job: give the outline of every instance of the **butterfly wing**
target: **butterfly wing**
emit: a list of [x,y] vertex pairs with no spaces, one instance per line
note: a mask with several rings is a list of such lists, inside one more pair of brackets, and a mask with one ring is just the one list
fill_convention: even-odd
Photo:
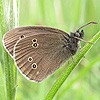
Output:
[[66,33],[62,31],[57,29],[48,27],[36,26],[32,27],[34,26],[28,26],[26,27],[21,27],[13,29],[5,34],[3,38],[3,43],[5,48],[7,49],[8,53],[10,53],[11,56],[13,56],[13,52],[14,46],[19,39],[22,38],[29,36],[31,36],[37,34],[47,34],[52,33],[50,34],[54,33],[52,34],[59,33],[57,34],[61,33],[60,34]]
[[[15,61],[17,65],[19,70],[20,70],[23,75],[24,75],[29,79],[37,82],[41,81],[47,77],[49,75],[53,73],[56,69],[60,67],[60,65],[66,61],[69,57],[68,52],[67,52],[65,47],[64,46],[63,35],[59,34],[60,35],[56,34],[37,34],[39,35],[35,35],[33,36],[27,37],[18,41],[15,46],[14,49],[14,53]],[[37,39],[37,45],[34,45],[33,41],[32,41],[34,38]]]

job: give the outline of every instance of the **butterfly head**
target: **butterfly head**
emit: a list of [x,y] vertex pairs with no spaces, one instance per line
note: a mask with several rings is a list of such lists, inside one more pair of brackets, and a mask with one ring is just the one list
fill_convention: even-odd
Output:
[[81,41],[84,35],[84,31],[82,30],[81,29],[91,24],[98,24],[95,22],[90,22],[86,24],[77,29],[76,32],[70,34],[70,37],[73,38],[77,39],[77,41]]
[[79,41],[87,42],[90,43],[90,42],[83,40],[84,35],[84,31],[82,30],[80,30],[86,26],[90,25],[91,24],[98,24],[95,22],[90,22],[86,24],[77,29],[75,32],[71,32],[69,36],[69,39],[68,48],[73,56],[76,52],[78,48],[78,45]]
[[78,29],[75,33],[71,33],[70,36],[70,37],[75,39],[75,40],[79,41],[80,38],[81,40],[84,36],[84,31],[83,30],[79,31]]

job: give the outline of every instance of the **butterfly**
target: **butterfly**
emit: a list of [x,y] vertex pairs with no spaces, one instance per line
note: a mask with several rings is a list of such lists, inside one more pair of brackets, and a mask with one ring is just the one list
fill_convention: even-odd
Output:
[[39,82],[46,78],[48,76],[55,72],[57,69],[71,57],[76,54],[77,51],[79,46],[78,47],[79,41],[83,41],[84,31],[80,29],[90,24],[96,24],[96,22],[89,22],[89,23],[84,25],[74,32],[72,32],[69,34],[61,30],[49,27],[37,26],[29,26],[16,28],[11,30],[5,34],[3,38],[3,42],[4,46],[7,51],[15,61],[18,69],[27,79],[37,82]]

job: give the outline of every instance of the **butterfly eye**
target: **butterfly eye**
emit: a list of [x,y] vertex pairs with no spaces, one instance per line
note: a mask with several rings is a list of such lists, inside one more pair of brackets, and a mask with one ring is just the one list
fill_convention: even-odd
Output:
[[26,35],[21,35],[20,37],[21,39],[26,37],[24,36]]
[[38,41],[37,40],[35,37],[32,41],[33,43]]
[[33,43],[32,46],[33,48],[37,48],[39,44],[37,43]]
[[80,37],[80,34],[79,33],[75,33],[74,36],[76,37]]
[[37,64],[35,63],[32,64],[32,69],[36,69],[37,68]]
[[32,56],[31,58],[30,56],[28,59],[29,62],[32,62],[33,60]]

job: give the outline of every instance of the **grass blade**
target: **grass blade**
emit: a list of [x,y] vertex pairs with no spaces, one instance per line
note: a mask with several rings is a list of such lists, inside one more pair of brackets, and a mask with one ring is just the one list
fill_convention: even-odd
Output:
[[[0,0],[0,19],[2,22],[0,24],[1,29],[0,30],[2,35],[12,28],[16,26],[18,23],[17,16],[18,18],[17,13],[17,0],[9,0],[11,1],[7,0]],[[3,61],[2,68],[4,68],[5,81],[6,95],[7,100],[15,100],[16,87],[17,71],[15,65],[14,67],[14,63],[13,61],[6,51],[3,50],[3,55],[2,57]]]
[[[70,74],[76,66],[77,66],[84,56],[85,54],[86,56],[86,53],[90,50],[93,45],[91,44],[86,44],[82,49],[80,53],[76,55],[74,59],[75,59],[75,63],[71,63],[68,67],[66,71],[60,76],[54,84],[49,92],[45,98],[45,100],[52,100],[55,95],[61,86]],[[99,32],[95,34],[95,36],[91,39],[90,43],[91,42],[95,44],[96,42],[100,37],[100,30]],[[66,67],[66,64],[65,65]]]
[[68,83],[66,87],[61,91],[60,92],[61,97],[60,98],[67,93],[65,92],[69,90],[69,87],[70,89],[72,85],[73,87],[74,83],[75,83],[84,76],[85,76],[90,69],[98,63],[100,63],[100,57],[96,57],[92,60],[94,61],[92,61],[83,69],[82,69],[76,77]]

